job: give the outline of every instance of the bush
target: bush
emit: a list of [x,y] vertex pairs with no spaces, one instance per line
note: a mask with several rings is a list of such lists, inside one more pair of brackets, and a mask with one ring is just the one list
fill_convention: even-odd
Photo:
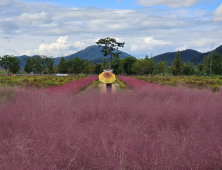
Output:
[[119,85],[120,88],[125,89],[128,87],[116,77],[116,81]]

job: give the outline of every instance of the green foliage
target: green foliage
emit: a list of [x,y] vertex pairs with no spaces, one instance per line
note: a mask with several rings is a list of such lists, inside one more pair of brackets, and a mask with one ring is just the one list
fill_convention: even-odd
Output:
[[46,81],[44,82],[45,86],[45,87],[49,87],[56,86],[54,85],[56,84],[51,81]]
[[38,73],[41,74],[44,69],[43,65],[43,61],[41,57],[40,56],[36,56],[38,57],[32,58],[33,67],[33,71],[34,73]]
[[55,63],[55,65],[53,69],[54,73],[58,73],[58,67]]
[[102,67],[103,65],[103,68],[104,70],[107,66],[107,61],[105,57],[103,60]]
[[45,71],[49,74],[52,74],[54,72],[53,69],[54,59],[50,57],[44,57],[45,63],[44,63],[46,67]]
[[211,53],[207,56],[204,57],[204,70],[206,75],[210,75],[210,70],[211,60],[211,56],[212,58],[212,74],[214,74],[221,75],[222,73],[222,54],[221,54],[214,52],[212,53]]
[[[92,61],[89,68],[89,72],[92,74],[94,72],[95,68],[94,63]],[[101,71],[101,68],[100,69]]]
[[[90,71],[90,62],[87,60],[86,59],[85,66],[85,70],[84,71],[86,75],[88,75]],[[93,65],[94,65],[94,64],[93,63]]]
[[4,76],[0,77],[0,87],[3,86],[7,85],[10,86],[20,86],[32,88],[46,88],[48,87],[62,85],[68,82],[69,82],[84,78],[87,76],[83,75],[79,75],[77,76],[62,77],[46,76],[12,76],[8,77]]
[[124,42],[122,43],[117,42],[114,38],[106,37],[108,38],[98,40],[96,43],[97,44],[101,47],[101,45],[104,45],[103,49],[100,51],[104,53],[104,56],[106,56],[110,54],[111,54],[110,64],[109,65],[109,69],[111,68],[112,64],[112,54],[122,54],[120,53],[114,53],[113,50],[114,52],[114,47],[118,46],[117,47],[118,50],[118,47],[124,47],[125,42],[124,44]]
[[97,63],[95,66],[94,72],[92,73],[96,74],[100,74],[102,71],[103,73],[102,64]]
[[125,58],[124,57],[121,61],[121,63],[120,67],[123,73],[130,75],[135,73],[132,69],[133,64],[138,60],[134,57],[130,56]]
[[33,71],[32,62],[32,60],[29,56],[26,61],[25,68],[24,66],[24,71],[28,73],[28,74]]
[[152,75],[154,71],[155,67],[155,64],[153,60],[153,57],[149,58],[148,57],[147,55],[144,60],[146,64],[145,63],[146,67],[145,72],[147,74],[151,74]]
[[72,71],[72,72],[76,74],[83,73],[85,69],[85,64],[86,60],[76,57],[71,59],[67,62],[70,62],[71,63]]
[[65,73],[63,74],[67,73],[66,62],[65,58],[62,56],[62,59],[61,57],[60,62],[58,66],[58,72],[61,73]]
[[182,61],[179,50],[176,54],[176,56],[172,65],[172,72],[174,75],[178,75],[182,72],[183,68],[183,64]]
[[184,64],[184,68],[182,72],[183,75],[194,75],[195,73],[194,65],[190,62],[188,60],[188,62]]
[[154,66],[155,68],[154,63],[152,58],[148,58],[148,56],[147,56],[143,59],[137,59],[136,62],[133,63],[132,67],[132,71],[136,73],[137,74],[141,75],[148,74],[153,74],[154,68]]
[[120,88],[125,89],[128,87],[121,81],[116,77],[116,81],[119,85]]
[[154,71],[156,75],[157,74],[163,74],[164,75],[167,70],[167,62],[165,61],[160,60],[157,64]]
[[20,67],[19,65],[21,61],[16,57],[10,56],[11,55],[6,55],[2,57],[0,57],[0,66],[3,66],[7,73],[8,74],[12,73],[15,74],[19,71]]

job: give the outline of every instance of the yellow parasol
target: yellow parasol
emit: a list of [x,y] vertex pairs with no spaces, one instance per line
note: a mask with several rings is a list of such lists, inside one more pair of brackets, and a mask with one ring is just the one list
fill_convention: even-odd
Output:
[[99,76],[99,80],[104,83],[106,84],[113,83],[116,79],[115,74],[113,74],[110,72],[102,72]]

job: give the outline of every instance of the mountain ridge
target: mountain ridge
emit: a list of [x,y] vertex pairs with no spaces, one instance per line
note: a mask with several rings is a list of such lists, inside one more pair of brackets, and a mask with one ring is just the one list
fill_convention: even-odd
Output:
[[[82,50],[79,51],[73,54],[68,55],[64,57],[67,60],[77,57],[84,59],[88,59],[89,62],[94,62],[94,64],[98,63],[102,63],[104,58],[106,58],[108,62],[110,58],[110,55],[104,57],[102,52],[101,51],[103,47],[99,47],[98,45],[91,45]],[[184,63],[188,62],[189,61],[195,65],[202,63],[203,63],[204,56],[206,56],[210,54],[210,52],[208,52],[202,53],[192,49],[185,49],[187,50],[180,51],[181,57]],[[160,60],[165,61],[167,61],[169,67],[170,66],[171,66],[175,58],[177,52],[168,52],[153,57],[153,60],[156,65]],[[22,56],[18,56],[18,57],[21,61],[20,67],[24,67],[26,62],[26,57],[30,57],[31,56],[24,55]],[[120,57],[120,58],[124,58],[133,55],[131,55],[120,50],[114,49],[113,53],[120,52],[121,52]],[[222,45],[213,50],[213,51],[217,52],[221,54],[222,54]],[[55,64],[54,62],[54,66],[56,64],[58,65],[62,57],[56,57],[58,58],[54,58]],[[35,55],[31,57],[35,57],[37,55]]]
[[[210,54],[210,52],[206,52],[202,53],[192,49],[185,49],[187,50],[180,51],[182,61],[185,63],[189,61],[195,65],[202,63],[203,63],[204,57]],[[153,60],[156,65],[160,60],[165,61],[167,61],[169,67],[170,66],[171,66],[175,58],[177,52],[167,52],[169,53],[164,53],[153,57]],[[213,50],[214,52],[218,52],[218,53],[222,54],[222,45]]]
[[[102,46],[100,47],[97,45],[93,45],[89,46],[84,49],[77,52],[76,53],[65,56],[64,57],[66,60],[66,61],[72,58],[78,57],[82,59],[88,59],[89,62],[94,62],[94,64],[98,63],[102,63],[104,58],[106,58],[108,62],[111,56],[112,55],[106,55],[108,56],[104,57],[102,52],[100,51],[104,48]],[[34,57],[37,55],[31,56],[23,55],[21,56],[17,56],[21,61],[20,66],[23,67],[25,66],[26,61],[26,57]],[[120,50],[114,49],[114,53],[118,52],[122,53],[118,56],[121,58],[124,58],[130,56],[129,54],[124,52]],[[58,65],[60,61],[60,59],[63,57],[57,57],[55,58],[54,59],[54,66],[55,64]]]

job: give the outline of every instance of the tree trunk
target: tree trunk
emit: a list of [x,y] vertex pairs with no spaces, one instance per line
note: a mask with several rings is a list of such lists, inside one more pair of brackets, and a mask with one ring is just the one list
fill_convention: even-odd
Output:
[[111,51],[111,56],[110,60],[109,71],[111,69],[112,61],[112,53]]

